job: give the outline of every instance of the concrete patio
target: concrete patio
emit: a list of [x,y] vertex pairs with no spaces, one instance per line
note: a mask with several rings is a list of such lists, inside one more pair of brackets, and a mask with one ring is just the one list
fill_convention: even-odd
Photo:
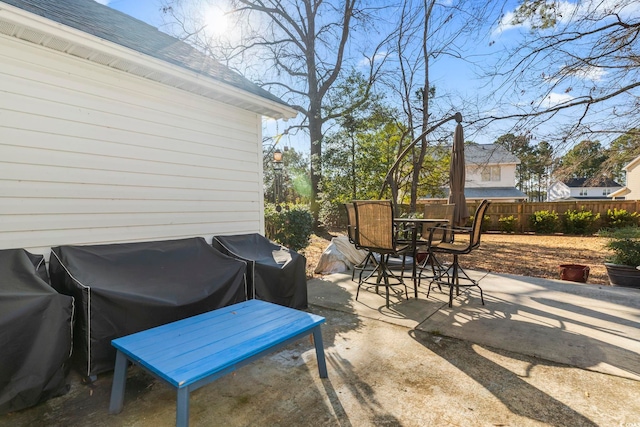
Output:
[[[640,426],[640,291],[636,290],[491,274],[482,280],[486,306],[482,306],[477,291],[463,292],[450,310],[447,305],[448,296],[435,288],[426,299],[426,285],[419,288],[419,298],[404,299],[404,295],[394,294],[388,310],[383,296],[364,288],[355,302],[356,285],[347,274],[334,274],[308,281],[310,311],[327,317],[323,334],[330,378],[320,380],[312,344],[305,339],[192,393],[190,425],[195,426],[515,426]],[[129,370],[124,409],[120,415],[107,414],[112,374],[103,374],[91,385],[81,384],[76,374],[70,374],[71,392],[32,408],[0,417],[0,426],[170,426],[175,424],[175,392],[133,366]]]

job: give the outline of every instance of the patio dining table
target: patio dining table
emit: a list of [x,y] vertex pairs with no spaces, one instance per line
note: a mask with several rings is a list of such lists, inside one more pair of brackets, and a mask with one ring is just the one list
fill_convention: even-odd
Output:
[[417,288],[418,284],[417,269],[418,246],[424,246],[428,245],[428,241],[420,241],[420,245],[418,245],[418,239],[419,231],[425,224],[429,228],[440,226],[449,222],[449,220],[444,218],[394,218],[393,220],[396,225],[400,226],[403,230],[407,230],[411,232],[411,236],[409,240],[413,258],[412,267],[412,277],[414,284],[414,295],[417,300],[418,294]]

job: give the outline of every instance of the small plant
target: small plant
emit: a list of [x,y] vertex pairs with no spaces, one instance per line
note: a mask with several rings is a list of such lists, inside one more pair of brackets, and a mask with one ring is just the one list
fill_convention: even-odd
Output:
[[583,235],[590,234],[595,230],[596,225],[600,218],[600,214],[592,214],[594,213],[583,208],[580,211],[576,210],[567,210],[564,215],[565,229],[568,234],[579,234]]
[[636,226],[640,224],[640,215],[636,212],[628,212],[627,210],[614,208],[615,209],[608,209],[606,216],[603,217],[603,226],[606,228],[623,228],[631,226]]
[[275,205],[268,203],[265,207],[265,223],[266,237],[275,241],[286,247],[295,251],[300,251],[308,246],[313,229],[313,217],[308,208],[303,205],[286,204],[283,209],[278,212]]
[[600,235],[610,239],[604,246],[609,249],[614,253],[606,260],[611,263],[635,267],[640,265],[640,227],[636,226],[631,226],[609,231],[601,231]]
[[424,213],[422,212],[403,212],[402,214],[401,212],[400,218],[417,219],[421,219],[424,217]]
[[554,211],[543,210],[541,211],[537,211],[532,214],[529,219],[531,226],[537,234],[538,233],[549,234],[555,232],[558,226],[559,220],[558,214]]
[[508,233],[513,233],[516,231],[518,219],[513,215],[503,217],[502,215],[498,220],[501,231]]

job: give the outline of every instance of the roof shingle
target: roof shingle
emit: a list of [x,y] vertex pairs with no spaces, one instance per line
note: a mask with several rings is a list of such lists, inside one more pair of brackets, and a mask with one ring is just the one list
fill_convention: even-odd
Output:
[[130,16],[92,0],[1,0],[3,2],[59,23],[133,50],[206,76],[286,106],[285,102],[212,58],[200,52],[185,42],[160,31],[156,28]]

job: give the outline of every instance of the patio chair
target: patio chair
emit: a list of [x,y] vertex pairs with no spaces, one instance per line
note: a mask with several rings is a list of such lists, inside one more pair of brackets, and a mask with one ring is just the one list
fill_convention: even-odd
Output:
[[[479,287],[482,304],[484,305],[483,293],[481,288],[478,284],[479,280],[474,280],[464,271],[460,265],[459,260],[459,255],[469,254],[480,246],[482,228],[481,227],[484,215],[490,203],[488,200],[483,200],[476,210],[471,227],[436,227],[431,230],[429,242],[434,244],[430,250],[435,254],[445,254],[453,256],[453,260],[446,270],[443,268],[432,281],[439,285],[443,284],[449,287],[449,307],[452,307],[453,293],[454,286],[456,289],[456,295],[460,294],[459,287]],[[451,233],[451,241],[437,241],[436,235],[441,232]],[[466,283],[460,284],[461,279],[466,281]],[[428,298],[431,287],[431,283],[427,295]]]
[[[349,241],[358,249],[362,249],[361,248],[358,242],[358,236],[356,224],[356,212],[354,203],[346,203],[344,204],[347,214],[347,232]],[[352,271],[352,281],[354,281],[356,271],[360,271],[358,283],[362,282],[362,275],[370,261],[375,265],[377,264],[374,254],[370,251],[367,251],[367,254],[363,260],[359,263],[354,265]]]
[[[424,224],[421,233],[421,238],[417,241],[418,251],[419,254],[425,254],[423,259],[420,260],[419,264],[420,274],[418,275],[419,283],[422,277],[433,278],[437,276],[438,271],[442,269],[442,265],[437,258],[431,249],[445,242],[452,243],[453,234],[449,231],[452,227],[455,204],[428,204],[424,206],[424,218],[444,219],[448,220],[448,224],[442,224],[438,227],[434,228],[432,224]],[[425,276],[423,270],[431,268],[431,276]]]
[[303,309],[308,308],[308,300],[306,276],[306,258],[295,251],[274,242],[262,235],[257,233],[234,235],[218,235],[213,237],[212,242],[213,247],[226,255],[245,261],[247,265],[247,293],[250,297],[292,308]]
[[[407,253],[409,245],[397,245],[393,221],[393,207],[390,200],[378,201],[371,201],[354,201],[356,217],[356,226],[359,246],[364,249],[379,257],[373,271],[364,279],[359,282],[356,297],[358,299],[360,287],[364,284],[376,285],[376,293],[379,286],[384,286],[386,291],[386,306],[389,307],[389,288],[398,285],[404,286],[408,300],[408,291],[403,279],[403,271],[398,275],[394,274],[389,267],[389,256],[402,256]],[[404,270],[404,262],[402,262],[402,270]]]
[[[0,421],[6,413],[22,410],[51,398],[65,394],[69,389],[65,379],[72,345],[72,320],[74,308],[73,297],[59,294],[50,286],[43,256],[30,253],[23,249],[2,249],[0,253],[0,332]],[[7,425],[12,423],[7,418]]]

